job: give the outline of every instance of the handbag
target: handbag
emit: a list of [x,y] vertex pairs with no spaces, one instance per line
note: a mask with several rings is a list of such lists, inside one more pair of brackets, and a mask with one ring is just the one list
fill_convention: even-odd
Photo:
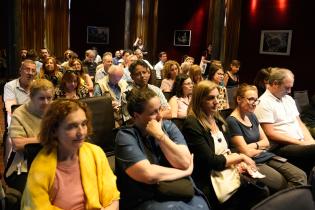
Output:
[[212,170],[211,175],[211,182],[217,198],[221,204],[222,203],[223,203],[229,199],[238,189],[241,185],[240,175],[236,167],[231,167],[224,170],[220,171],[218,171]]
[[156,187],[158,198],[162,200],[191,200],[195,193],[193,185],[189,177],[184,177],[179,179],[170,181],[162,181],[158,183]]

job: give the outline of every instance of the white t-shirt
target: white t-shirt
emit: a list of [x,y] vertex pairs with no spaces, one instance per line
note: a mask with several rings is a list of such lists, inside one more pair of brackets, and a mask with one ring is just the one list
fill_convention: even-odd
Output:
[[274,128],[276,132],[282,133],[290,136],[297,139],[302,140],[304,139],[303,133],[297,119],[299,115],[295,102],[291,96],[286,95],[280,99],[276,97],[267,89],[264,94],[260,98],[260,104],[256,108],[255,113],[260,123],[270,123],[274,124]]

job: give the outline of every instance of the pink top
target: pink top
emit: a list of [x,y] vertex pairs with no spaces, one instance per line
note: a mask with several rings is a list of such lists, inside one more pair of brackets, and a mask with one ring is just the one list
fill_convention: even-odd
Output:
[[177,114],[178,118],[183,118],[187,117],[187,111],[189,103],[190,103],[191,97],[186,98],[180,97],[179,98],[175,96],[174,97],[176,98],[178,106],[178,109]]
[[163,79],[161,83],[161,85],[160,89],[164,92],[171,92],[173,87],[174,81],[175,80],[169,79]]
[[76,164],[69,166],[65,164],[57,162],[56,174],[53,186],[52,195],[52,204],[62,209],[71,210],[85,210],[85,196],[81,180],[81,177],[79,161],[77,161]]

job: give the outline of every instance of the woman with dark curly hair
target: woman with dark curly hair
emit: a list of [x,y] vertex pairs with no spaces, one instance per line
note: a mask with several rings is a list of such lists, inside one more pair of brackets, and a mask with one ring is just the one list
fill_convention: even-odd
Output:
[[163,92],[171,92],[175,79],[178,74],[180,70],[180,66],[179,65],[176,61],[170,60],[165,63],[163,68],[164,78],[161,83],[161,87],[160,87]]

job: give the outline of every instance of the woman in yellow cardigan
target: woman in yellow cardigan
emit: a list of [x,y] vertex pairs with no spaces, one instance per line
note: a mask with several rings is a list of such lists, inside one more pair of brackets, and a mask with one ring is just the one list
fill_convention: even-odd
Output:
[[76,100],[57,100],[51,104],[42,120],[41,131],[39,136],[43,148],[38,154],[31,165],[25,190],[22,198],[21,209],[43,209],[47,210],[52,209],[97,209],[106,210],[119,209],[119,192],[116,186],[116,178],[109,165],[106,156],[100,147],[84,142],[84,141],[91,132],[91,118],[86,105]]

